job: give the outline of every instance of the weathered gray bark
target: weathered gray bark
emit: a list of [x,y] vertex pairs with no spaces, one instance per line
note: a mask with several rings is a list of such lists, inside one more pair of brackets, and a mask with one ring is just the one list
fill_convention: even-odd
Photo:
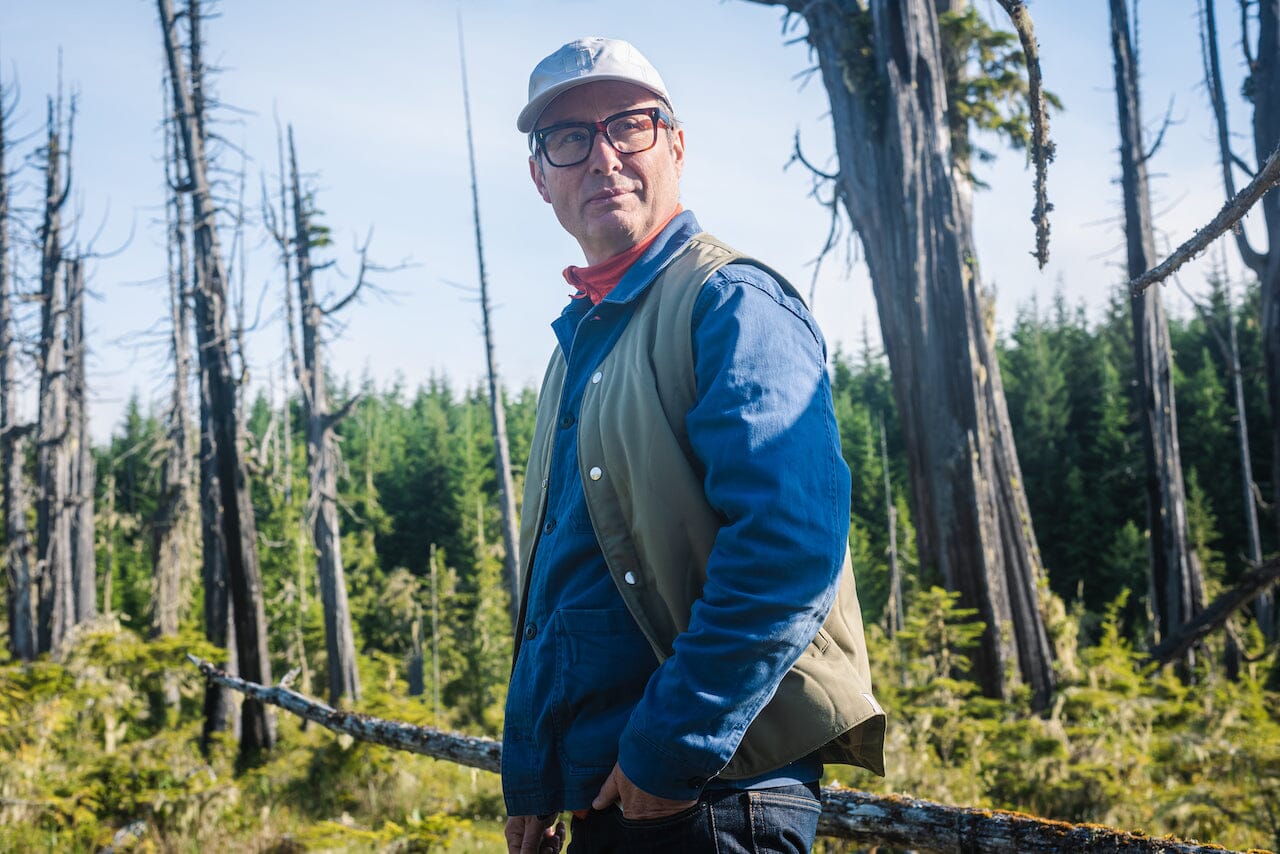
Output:
[[[1146,475],[1145,479],[1152,585],[1159,641],[1196,616],[1205,607],[1202,570],[1189,539],[1184,488],[1178,440],[1168,325],[1158,288],[1148,288],[1130,302],[1140,424],[1142,428]],[[1146,162],[1149,155],[1143,144],[1137,65],[1130,34],[1127,0],[1110,0],[1111,40],[1113,49],[1118,115],[1128,273],[1132,279],[1148,269],[1155,257],[1154,241]]]
[[938,568],[949,588],[960,592],[963,606],[976,608],[987,628],[973,657],[975,674],[987,696],[1007,696],[1006,672],[1018,673],[1030,686],[1036,706],[1046,705],[1054,684],[1052,655],[1038,599],[1042,570],[1013,441],[988,316],[973,258],[972,225],[965,190],[954,181],[942,53],[934,0],[834,0],[822,3],[787,0],[781,4],[804,17],[830,99],[838,162],[837,192],[863,245],[873,285],[908,456],[921,564]]
[[30,661],[36,656],[36,638],[33,605],[32,550],[27,528],[27,514],[30,498],[23,468],[26,437],[32,427],[17,420],[17,358],[12,305],[11,259],[9,241],[9,176],[5,160],[8,142],[5,135],[6,123],[11,113],[11,105],[6,104],[7,90],[0,84],[0,469],[4,506],[4,559],[6,570],[10,652],[15,660]]
[[[1269,157],[1280,157],[1280,0],[1257,0],[1258,36],[1251,77],[1254,108],[1253,122],[1255,155],[1259,164]],[[1280,192],[1273,190],[1261,199],[1268,248],[1264,263],[1254,270],[1260,278],[1262,297],[1262,337],[1264,344],[1269,407],[1272,413],[1280,413]],[[1273,503],[1280,500],[1280,429],[1272,429],[1272,465]],[[1264,622],[1268,636],[1274,637],[1280,629],[1273,598],[1264,603],[1268,613]],[[1280,530],[1280,512],[1276,512],[1275,524]]]
[[1131,293],[1137,294],[1166,279],[1186,263],[1201,253],[1229,230],[1239,233],[1239,223],[1249,213],[1251,209],[1271,191],[1280,186],[1280,148],[1276,148],[1250,182],[1236,195],[1230,199],[1209,223],[1196,230],[1194,234],[1180,245],[1163,261],[1130,280]]
[[[226,273],[218,238],[215,209],[210,190],[201,124],[188,89],[185,63],[177,41],[171,0],[157,0],[157,4],[180,134],[192,196],[194,240],[200,275],[195,297],[197,340],[201,353],[202,377],[209,403],[210,435],[217,478],[223,540],[225,547],[239,672],[249,680],[271,682],[261,579],[257,560],[255,523],[241,451],[243,444],[237,408],[236,382],[231,366],[227,303]],[[264,707],[253,699],[242,703],[240,744],[241,756],[248,759],[275,742],[274,726]],[[198,3],[188,5],[188,22],[199,26]],[[202,84],[198,74],[193,77],[192,91],[199,91]]]
[[[295,234],[294,240],[301,333],[301,355],[293,353],[294,372],[301,392],[304,413],[309,484],[308,515],[312,522],[312,537],[324,617],[330,704],[341,705],[344,700],[359,701],[361,693],[342,557],[337,500],[337,473],[339,457],[335,427],[350,408],[332,413],[327,390],[320,329],[327,313],[316,298],[310,250],[311,228],[306,201],[302,193],[291,125],[288,134]],[[364,284],[365,266],[363,256],[360,271],[352,293],[337,304],[346,305]]]
[[[151,631],[153,637],[172,637],[178,633],[183,570],[188,548],[187,538],[192,492],[192,476],[188,405],[190,373],[189,331],[190,315],[188,298],[187,259],[184,206],[180,194],[171,190],[166,204],[170,337],[170,346],[173,362],[173,388],[166,417],[166,440],[160,477],[161,487],[152,524],[153,593]],[[166,122],[165,182],[172,188],[177,148],[172,125]]]
[[1261,591],[1273,586],[1280,580],[1280,560],[1274,559],[1265,563],[1252,566],[1232,586],[1221,593],[1193,619],[1179,626],[1149,652],[1150,661],[1162,664],[1167,664],[1184,655],[1201,639],[1226,623],[1233,614]]
[[[854,840],[861,845],[965,854],[978,851],[993,854],[1056,854],[1063,851],[1126,852],[1133,854],[1205,854],[1227,850],[1217,846],[1116,830],[1095,824],[1071,824],[1007,811],[955,806],[897,795],[880,795],[846,788],[826,787],[822,790],[823,807],[818,829],[819,835]],[[249,683],[224,673],[190,654],[188,658],[209,679],[356,739],[496,773],[500,772],[502,745],[498,740],[464,735],[335,709],[291,690],[285,682],[273,687]]]
[[512,626],[517,624],[521,589],[518,563],[519,533],[504,404],[498,372],[491,319],[492,315],[485,264],[480,219],[471,116],[462,33],[459,25],[459,39],[466,129],[478,270],[490,409],[495,458],[495,470],[500,508],[504,551],[503,564],[503,577],[509,592],[509,608]]
[[85,287],[83,258],[74,258],[67,261],[65,282],[67,308],[66,331],[67,402],[69,481],[70,488],[71,564],[75,604],[75,623],[83,622],[97,615],[94,503],[95,467],[89,430],[87,387],[85,371],[87,351],[84,334],[84,309]]
[[[1254,107],[1253,123],[1255,155],[1259,173],[1266,171],[1263,161],[1274,170],[1280,168],[1280,0],[1258,0],[1258,29],[1256,45],[1251,49],[1248,32],[1242,33],[1242,47],[1250,69],[1249,86]],[[1261,197],[1266,244],[1256,251],[1242,227],[1233,230],[1236,245],[1247,267],[1260,279],[1262,299],[1262,335],[1270,412],[1280,412],[1280,193],[1273,191]],[[1224,190],[1229,199],[1235,196],[1234,169],[1244,164],[1231,150],[1229,123],[1221,77],[1214,0],[1204,0],[1202,27],[1206,80],[1215,117]],[[1255,618],[1268,639],[1274,639],[1280,630],[1272,591],[1264,588],[1255,603]],[[1280,430],[1272,430],[1272,477],[1274,501],[1280,501]],[[1253,508],[1252,482],[1246,484],[1248,506]],[[1280,513],[1275,520],[1280,526]]]
[[61,233],[61,210],[67,198],[69,175],[62,175],[62,106],[49,99],[48,136],[44,153],[46,158],[44,216],[40,232],[42,248],[41,269],[41,304],[39,416],[36,442],[37,536],[37,555],[39,571],[38,651],[58,653],[75,621],[75,595],[71,565],[70,469],[67,444],[68,436],[64,323],[65,319]]

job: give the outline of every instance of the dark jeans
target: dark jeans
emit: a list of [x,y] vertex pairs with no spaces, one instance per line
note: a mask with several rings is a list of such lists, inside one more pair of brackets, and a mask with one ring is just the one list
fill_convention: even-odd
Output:
[[792,854],[809,851],[814,841],[821,805],[817,783],[745,791],[722,789],[707,790],[693,807],[671,816],[654,820],[629,820],[615,806],[603,811],[592,811],[585,820],[573,819],[568,854],[746,854]]

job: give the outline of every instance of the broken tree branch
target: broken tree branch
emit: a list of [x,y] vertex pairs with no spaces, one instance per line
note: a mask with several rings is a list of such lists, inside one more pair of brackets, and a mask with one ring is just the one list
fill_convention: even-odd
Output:
[[1239,579],[1236,584],[1221,594],[1192,620],[1180,626],[1163,641],[1149,652],[1149,663],[1164,665],[1174,661],[1204,637],[1224,624],[1239,609],[1261,592],[1280,579],[1280,559],[1274,559],[1248,569]]
[[[1252,178],[1256,172],[1231,150],[1229,123],[1219,57],[1214,0],[1203,0],[1200,27],[1205,83],[1215,121],[1224,189],[1228,199],[1236,195],[1232,164]],[[1234,236],[1243,261],[1255,274],[1261,276],[1266,266],[1266,256],[1253,248],[1242,229],[1237,229]]]
[[1206,248],[1229,229],[1236,227],[1252,207],[1266,192],[1280,185],[1280,147],[1269,156],[1252,181],[1227,203],[1212,220],[1181,245],[1164,261],[1130,282],[1131,295],[1137,297],[1151,285],[1162,281]]
[[1047,197],[1047,164],[1055,158],[1055,146],[1049,138],[1047,105],[1044,92],[1037,44],[1032,21],[1024,0],[997,0],[1008,14],[1019,37],[1025,59],[1028,76],[1028,96],[1032,125],[1030,153],[1035,169],[1035,202],[1031,219],[1036,227],[1036,248],[1033,254],[1041,270],[1047,265],[1050,226],[1048,216],[1053,207]]
[[[884,795],[837,787],[825,787],[822,792],[823,810],[819,825],[820,835],[854,840],[863,845],[881,845],[944,852],[982,851],[991,854],[1050,854],[1066,850],[1144,854],[1206,854],[1223,848],[1121,831],[1097,825],[1071,824],[1007,811],[959,807],[896,795]],[[356,739],[496,773],[500,770],[502,747],[498,740],[457,734],[337,709],[289,689],[285,680],[271,688],[230,675],[192,654],[186,657],[212,681]]]

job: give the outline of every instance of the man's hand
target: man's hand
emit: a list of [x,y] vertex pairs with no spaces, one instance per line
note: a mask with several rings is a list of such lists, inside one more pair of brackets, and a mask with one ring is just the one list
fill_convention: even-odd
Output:
[[557,815],[552,815],[545,822],[538,816],[512,816],[508,818],[505,831],[509,854],[558,854],[562,849],[565,837],[565,823],[556,821]]
[[662,818],[692,807],[698,801],[694,800],[687,801],[671,800],[651,795],[633,784],[621,769],[619,763],[615,765],[592,804],[593,810],[605,810],[616,800],[621,800],[623,814],[627,819],[641,820]]

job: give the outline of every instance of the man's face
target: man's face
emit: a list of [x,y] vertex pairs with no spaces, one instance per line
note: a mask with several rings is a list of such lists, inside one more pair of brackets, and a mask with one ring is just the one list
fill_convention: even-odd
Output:
[[[631,154],[618,154],[601,133],[596,135],[586,161],[566,168],[552,166],[536,153],[530,158],[530,174],[543,200],[551,204],[561,225],[579,242],[590,265],[625,251],[641,241],[672,213],[678,203],[684,144],[683,131],[660,128],[656,145],[649,150]],[[573,88],[558,97],[545,109],[536,126],[540,129],[564,121],[595,122],[623,111],[664,104],[652,93],[642,87],[620,81],[598,81]]]

